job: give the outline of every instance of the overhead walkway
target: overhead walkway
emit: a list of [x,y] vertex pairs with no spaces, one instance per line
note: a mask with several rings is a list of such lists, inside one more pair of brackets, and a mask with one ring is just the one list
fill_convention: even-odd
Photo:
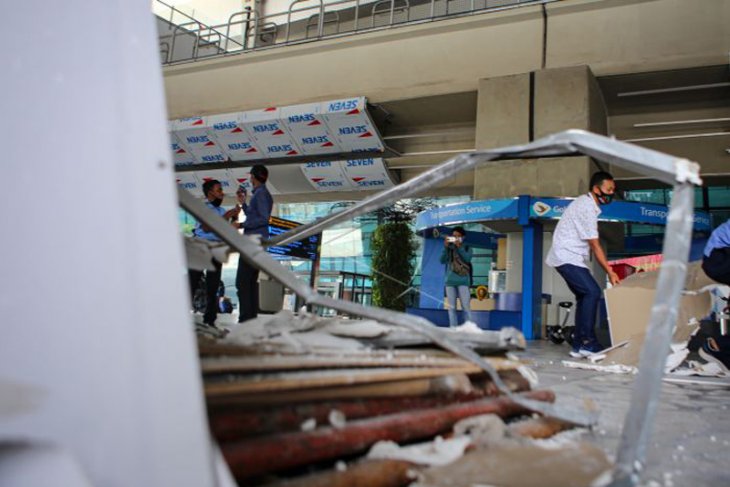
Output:
[[[285,11],[261,14],[247,6],[243,11],[232,13],[227,22],[213,26],[207,25],[183,13],[160,0],[155,0],[156,10],[168,11],[171,19],[177,17],[178,23],[170,21],[170,28],[160,30],[160,47],[163,65],[192,62],[217,56],[228,55],[308,42],[385,29],[398,26],[428,22],[462,16],[507,10],[528,5],[544,4],[560,0],[361,0],[294,0]],[[183,42],[186,47],[173,48]]]

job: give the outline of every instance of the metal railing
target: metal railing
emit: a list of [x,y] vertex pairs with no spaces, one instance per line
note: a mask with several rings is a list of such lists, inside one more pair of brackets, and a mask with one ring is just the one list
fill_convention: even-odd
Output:
[[[160,53],[163,64],[169,64],[175,62],[186,62],[192,60],[224,54],[231,49],[238,50],[244,48],[241,43],[230,37],[230,31],[231,19],[228,23],[217,26],[210,26],[172,6],[161,0],[155,0],[154,9],[156,15],[170,25],[171,33],[160,33],[159,37]],[[190,42],[185,42],[182,50],[179,42],[183,39]],[[230,18],[246,13],[245,11],[235,14]],[[222,27],[226,27],[226,35],[221,32]]]
[[[411,24],[419,23],[548,3],[560,0],[332,0],[294,0],[286,11],[261,16],[249,8],[231,15],[227,23],[211,26],[202,23],[159,0],[155,1],[170,9],[170,22],[176,24],[171,33],[160,34],[161,55],[164,65],[198,61],[202,59],[306,42]],[[175,43],[183,36],[194,36],[192,48],[183,55],[175,52]],[[175,14],[181,20],[180,24],[173,22]]]

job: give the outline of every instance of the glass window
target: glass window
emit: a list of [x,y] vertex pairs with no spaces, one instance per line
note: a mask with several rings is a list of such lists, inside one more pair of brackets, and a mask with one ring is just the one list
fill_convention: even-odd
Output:
[[726,186],[719,186],[715,187],[711,187],[707,188],[708,194],[709,204],[710,208],[720,208],[724,207],[726,208],[730,207],[730,187]]
[[[376,215],[363,215],[352,220],[343,222],[328,229],[323,232],[320,268],[320,285],[341,271],[368,275],[372,274],[371,268],[372,252],[371,246],[372,236],[379,224]],[[277,204],[278,216],[285,219],[306,223],[353,205],[354,201],[344,201],[340,202],[282,203]],[[297,273],[299,277],[308,280],[311,268],[310,262],[291,260],[282,261],[282,265]],[[420,261],[423,249],[423,240],[415,235],[414,240],[418,246],[414,263],[414,286],[420,285]],[[471,201],[469,196],[453,196],[442,198],[433,198],[434,205],[438,206]],[[491,258],[491,253],[483,258],[475,272],[482,272],[481,267],[487,269],[483,272],[485,281]],[[366,286],[368,294],[372,285],[371,281],[367,279]]]
[[710,211],[711,221],[713,229],[729,220],[730,218],[730,209],[726,210],[714,210]]
[[655,189],[651,190],[640,190],[624,191],[624,199],[628,201],[632,201],[659,204],[666,204],[668,196],[667,194],[667,190],[661,189]]
[[188,236],[192,236],[194,228],[196,224],[195,218],[184,210],[179,208],[178,212],[179,222],[182,231],[184,235]]

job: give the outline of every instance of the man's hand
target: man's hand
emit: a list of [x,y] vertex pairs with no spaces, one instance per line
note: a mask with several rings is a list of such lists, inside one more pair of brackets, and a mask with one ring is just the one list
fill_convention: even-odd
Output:
[[458,238],[457,238],[454,243],[454,245],[458,248],[460,248],[462,244],[462,240]]
[[226,219],[237,217],[241,210],[242,209],[238,206],[237,206],[225,212],[224,217]]
[[618,275],[614,272],[609,270],[608,274],[609,280],[612,286],[618,285],[620,283],[620,279]]

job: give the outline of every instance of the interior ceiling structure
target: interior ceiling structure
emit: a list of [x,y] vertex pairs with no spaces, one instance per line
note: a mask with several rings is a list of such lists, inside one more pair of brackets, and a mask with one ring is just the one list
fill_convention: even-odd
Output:
[[[679,70],[611,76],[598,79],[608,112],[610,135],[650,148],[700,162],[706,184],[730,184],[730,79],[730,69],[725,65]],[[399,173],[401,181],[405,181],[461,152],[474,149],[475,137],[477,92],[469,92],[423,98],[388,102],[377,105],[388,114],[383,121],[378,118],[387,146],[401,155],[385,159],[389,168]],[[616,171],[623,189],[661,188],[661,183],[624,171]],[[446,188],[439,189],[444,193],[472,194],[474,184],[465,177]]]
[[[701,164],[704,184],[727,184],[730,180],[730,104],[730,68],[726,65],[688,69],[605,77],[598,80],[608,109],[610,132],[617,137],[646,147],[693,160]],[[622,180],[622,188],[637,189],[657,187],[657,182],[622,172],[616,175]]]
[[[705,183],[715,185],[730,184],[730,82],[729,66],[712,66],[680,70],[610,76],[598,79],[609,117],[609,135],[660,151],[700,162]],[[384,158],[387,168],[393,173],[395,181],[404,182],[462,152],[473,151],[475,147],[477,91],[389,101],[370,105],[369,111],[387,146]],[[473,195],[473,173],[469,170],[437,188],[428,189],[430,196]],[[334,191],[322,194],[313,193],[281,195],[282,201],[359,200],[371,192]],[[618,169],[615,174],[622,189],[648,189],[662,187],[661,183]]]

